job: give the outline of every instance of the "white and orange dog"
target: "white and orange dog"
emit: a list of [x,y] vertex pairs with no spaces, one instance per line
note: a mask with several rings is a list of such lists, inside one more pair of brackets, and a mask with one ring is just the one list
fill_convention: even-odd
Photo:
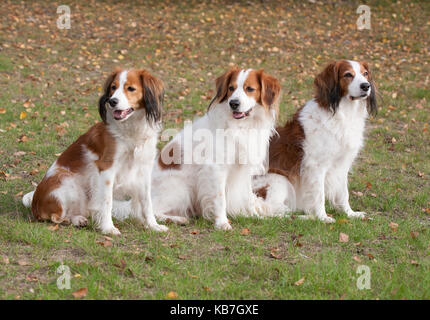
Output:
[[49,169],[35,191],[27,194],[23,197],[24,205],[32,208],[32,213],[37,220],[49,220],[56,223],[69,222],[77,226],[87,225],[87,219],[91,213],[97,227],[103,234],[121,234],[114,225],[112,219],[112,210],[113,196],[120,198],[130,196],[133,209],[140,221],[149,228],[158,231],[166,231],[167,227],[158,224],[153,213],[151,197],[151,174],[156,155],[156,146],[160,122],[160,116],[164,91],[162,82],[144,70],[117,70],[107,79],[104,89],[104,94],[99,101],[99,112],[103,121],[96,124],[64,151]]
[[353,211],[349,205],[348,174],[355,159],[364,142],[365,123],[368,116],[376,113],[375,89],[369,68],[367,63],[345,60],[331,62],[315,79],[315,98],[307,102],[284,127],[277,128],[279,135],[274,137],[270,144],[269,157],[270,173],[264,176],[255,178],[260,188],[265,186],[264,196],[283,201],[281,197],[276,198],[276,190],[270,187],[274,178],[279,182],[279,174],[287,177],[284,183],[292,182],[297,198],[297,209],[302,210],[311,217],[330,223],[336,221],[326,214],[325,205],[326,199],[346,213],[348,217],[363,217],[365,213]]
[[[194,121],[190,127],[185,126],[162,150],[153,173],[152,186],[155,217],[161,220],[171,220],[177,222],[186,222],[187,218],[193,216],[202,216],[215,222],[215,227],[224,230],[232,229],[227,216],[243,215],[248,216],[266,216],[272,214],[271,209],[264,205],[264,201],[255,195],[252,188],[252,175],[266,173],[267,154],[270,138],[274,133],[274,128],[281,91],[279,81],[261,70],[232,68],[216,80],[216,94],[204,116]],[[114,208],[114,215],[122,218],[132,215],[126,203]],[[287,211],[288,207],[283,207],[282,211]]]

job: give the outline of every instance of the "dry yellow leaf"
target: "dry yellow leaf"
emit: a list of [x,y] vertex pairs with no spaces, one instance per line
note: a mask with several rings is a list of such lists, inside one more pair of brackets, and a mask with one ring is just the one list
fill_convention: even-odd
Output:
[[398,228],[399,225],[397,223],[391,222],[389,224],[390,228],[394,231],[392,232],[396,232]]
[[166,296],[167,299],[176,299],[178,298],[178,294],[176,292],[172,291],[170,291]]
[[243,228],[240,233],[242,235],[249,235],[250,233],[250,229],[247,228]]
[[303,284],[305,280],[304,276],[303,278],[300,279],[294,283],[295,286],[299,286]]
[[340,233],[339,236],[339,242],[343,242],[345,243],[349,241],[349,237],[348,235],[344,233]]
[[24,119],[27,115],[27,113],[23,111],[20,113],[20,118],[19,116],[20,120]]
[[88,289],[86,288],[82,288],[74,292],[72,292],[72,295],[76,298],[82,298],[86,296],[88,291]]

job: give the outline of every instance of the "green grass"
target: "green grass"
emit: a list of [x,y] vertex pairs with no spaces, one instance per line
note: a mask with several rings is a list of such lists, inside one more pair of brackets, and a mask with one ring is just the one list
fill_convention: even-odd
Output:
[[[56,29],[56,3],[3,1],[0,7],[0,88],[1,92],[0,137],[0,299],[73,299],[72,291],[88,288],[87,299],[165,299],[169,291],[177,292],[179,299],[430,299],[430,227],[429,67],[428,52],[430,35],[428,17],[430,3],[423,1],[406,2],[367,1],[372,11],[372,30],[357,31],[355,24],[359,2],[317,3],[287,1],[193,2],[149,2],[145,4],[71,1],[72,27],[69,31]],[[181,128],[183,121],[203,114],[214,92],[214,79],[232,63],[244,67],[262,68],[282,81],[283,92],[279,123],[283,123],[301,105],[312,96],[312,83],[315,75],[328,61],[340,58],[366,60],[370,63],[380,96],[379,116],[369,120],[366,144],[350,175],[351,204],[354,209],[367,212],[369,219],[364,221],[350,220],[340,213],[328,210],[339,221],[333,225],[295,219],[232,219],[232,232],[215,231],[212,223],[198,219],[185,226],[170,225],[169,233],[158,234],[145,230],[132,221],[116,222],[123,235],[112,239],[112,247],[100,245],[106,239],[91,227],[81,229],[65,226],[50,231],[50,224],[31,222],[29,210],[20,203],[22,194],[33,189],[59,153],[98,120],[97,102],[105,76],[116,66],[147,68],[166,83],[164,126]],[[58,290],[56,271],[61,262],[71,268],[71,290]],[[371,290],[357,290],[358,265],[367,265],[371,271]],[[347,243],[338,242],[340,232],[350,235]],[[241,235],[242,228],[250,228],[250,235]],[[391,221],[398,224],[397,231],[390,227]],[[20,112],[26,112],[26,118],[20,119]],[[294,284],[303,277],[302,285]]]

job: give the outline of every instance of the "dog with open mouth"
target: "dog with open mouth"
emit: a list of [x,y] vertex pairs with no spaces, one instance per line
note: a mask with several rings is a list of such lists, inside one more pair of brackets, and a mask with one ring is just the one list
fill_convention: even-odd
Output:
[[321,73],[317,75],[314,81],[315,91],[315,97],[298,110],[291,120],[286,123],[284,127],[277,128],[278,136],[273,137],[269,151],[269,174],[256,178],[259,186],[267,189],[263,193],[269,202],[278,201],[283,202],[281,189],[272,187],[273,178],[278,186],[283,177],[284,183],[292,183],[296,194],[296,208],[303,211],[308,215],[299,217],[318,219],[327,223],[334,223],[335,219],[327,215],[325,208],[325,199],[329,200],[333,206],[342,210],[349,217],[361,218],[365,216],[365,212],[353,211],[349,204],[348,175],[353,163],[364,143],[364,136],[366,119],[371,115],[375,115],[377,111],[375,87],[369,66],[366,62],[362,62],[347,60],[339,60],[328,64]]
[[145,70],[125,70],[117,69],[108,78],[104,87],[104,93],[99,101],[99,113],[102,120],[91,128],[64,151],[49,169],[35,191],[26,194],[23,198],[24,206],[31,207],[34,217],[38,220],[49,220],[55,223],[71,223],[77,226],[85,226],[91,213],[96,226],[103,234],[121,234],[112,222],[112,210],[113,198],[123,199],[129,197],[137,218],[148,228],[158,231],[166,231],[167,227],[157,223],[153,212],[151,196],[151,174],[156,155],[156,149],[164,91],[163,83]]
[[[198,216],[214,221],[216,228],[224,230],[232,229],[228,218],[240,215],[251,216],[265,216],[270,215],[263,201],[254,194],[252,188],[252,175],[267,171],[266,164],[269,140],[274,133],[274,128],[280,98],[281,88],[277,79],[260,70],[232,68],[216,79],[216,94],[211,102],[205,115],[195,120],[189,129],[186,125],[161,151],[154,169],[152,183],[154,210],[157,219],[185,223],[189,217]],[[123,203],[122,207],[114,208],[114,215],[123,218],[134,214],[127,207],[127,203]]]

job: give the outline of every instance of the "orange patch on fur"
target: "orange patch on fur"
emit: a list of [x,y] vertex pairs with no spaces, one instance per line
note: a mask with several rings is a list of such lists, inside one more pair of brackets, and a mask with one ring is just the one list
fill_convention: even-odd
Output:
[[300,172],[301,162],[304,154],[302,145],[305,138],[304,130],[298,119],[300,110],[297,111],[292,120],[287,122],[284,127],[278,127],[277,130],[280,136],[272,138],[269,148],[269,165],[270,167],[269,172],[280,174],[286,176],[292,183],[297,182]]

